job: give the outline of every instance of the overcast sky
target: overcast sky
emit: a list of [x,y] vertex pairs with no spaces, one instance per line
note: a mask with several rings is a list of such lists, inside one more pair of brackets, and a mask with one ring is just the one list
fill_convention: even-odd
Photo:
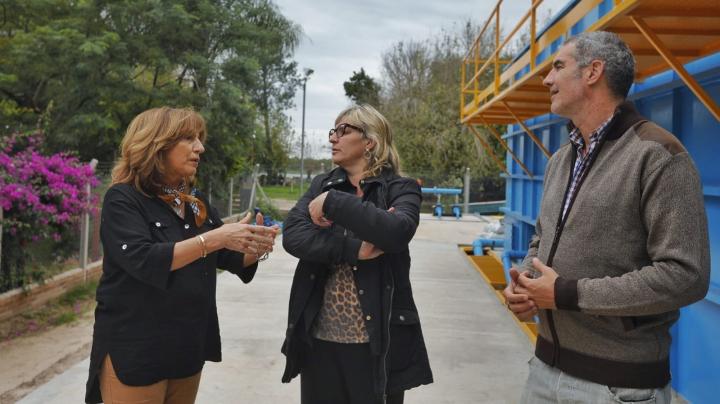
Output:
[[[402,40],[424,40],[438,34],[442,28],[453,29],[469,18],[479,25],[485,22],[495,5],[493,0],[275,0],[282,13],[289,19],[301,26],[304,34],[295,56],[301,72],[308,67],[315,71],[307,82],[305,127],[306,137],[306,152],[318,157],[329,158],[329,150],[323,147],[327,142],[327,132],[332,126],[338,112],[350,104],[344,93],[343,82],[362,67],[372,78],[381,79],[381,56],[394,44]],[[503,31],[508,32],[529,8],[531,0],[504,0],[500,14]],[[296,108],[290,113],[298,140],[301,132],[302,88],[295,98]],[[565,4],[567,0],[547,0],[540,6],[539,15],[545,15],[548,9],[556,11]]]

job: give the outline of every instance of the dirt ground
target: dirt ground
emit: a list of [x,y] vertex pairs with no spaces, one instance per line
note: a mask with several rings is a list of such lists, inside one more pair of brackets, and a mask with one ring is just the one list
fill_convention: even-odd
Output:
[[8,404],[16,402],[42,384],[89,356],[92,338],[93,312],[89,311],[84,313],[76,320],[70,323],[48,328],[42,331],[0,342],[0,404]]

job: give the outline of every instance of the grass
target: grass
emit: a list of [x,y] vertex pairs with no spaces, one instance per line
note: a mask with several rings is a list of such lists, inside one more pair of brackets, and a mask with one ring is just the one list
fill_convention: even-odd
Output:
[[27,262],[25,269],[25,273],[28,274],[29,279],[25,286],[29,286],[33,282],[43,283],[54,276],[78,267],[80,262],[75,257],[64,260],[60,262],[47,259],[38,259],[33,257],[34,251],[30,251],[31,258]]
[[[295,186],[291,187],[290,186],[274,185],[268,185],[262,187],[267,196],[272,199],[298,200],[302,194],[299,186]],[[310,186],[309,182],[305,182],[303,189],[305,190]]]
[[[281,199],[297,201],[301,195],[298,185],[294,187],[278,185],[269,185],[261,187],[269,199]],[[422,201],[421,210],[422,213],[432,213],[434,208],[435,202],[436,201],[435,196],[431,198],[427,197]],[[445,213],[448,213],[454,201],[446,198],[447,199],[443,201]],[[308,188],[310,184],[307,181],[304,185],[304,189]]]
[[8,341],[18,337],[31,335],[59,325],[72,323],[93,309],[95,305],[95,291],[97,287],[97,281],[90,281],[85,284],[77,286],[56,299],[49,302],[42,307],[22,314],[6,320],[0,324],[0,342]]
[[63,312],[53,319],[51,323],[56,326],[59,325],[66,324],[70,323],[74,321],[79,317],[76,313],[67,311],[69,312]]

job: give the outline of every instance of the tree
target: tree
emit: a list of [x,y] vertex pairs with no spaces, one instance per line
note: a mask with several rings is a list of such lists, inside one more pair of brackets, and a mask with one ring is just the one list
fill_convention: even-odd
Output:
[[294,95],[300,81],[297,72],[297,63],[290,58],[299,43],[301,28],[284,17],[273,3],[267,0],[256,0],[248,15],[250,26],[246,51],[254,55],[259,66],[253,73],[253,79],[249,86],[250,93],[259,113],[259,129],[257,133],[264,140],[257,156],[257,160],[265,170],[271,183],[276,181],[279,171],[283,171],[286,167],[290,133],[288,119],[284,111],[292,106]]
[[[176,1],[106,0],[86,1],[52,0],[6,0],[0,7],[0,112],[0,127],[23,130],[41,127],[46,132],[46,150],[77,150],[80,160],[115,160],[119,143],[130,120],[143,110],[160,105],[192,106],[207,118],[209,132],[207,152],[200,174],[201,184],[206,188],[251,165],[250,152],[259,117],[265,128],[266,150],[272,150],[272,127],[281,128],[285,119],[281,112],[290,102],[296,84],[292,54],[298,31],[268,0],[182,0]],[[272,160],[269,152],[262,152],[261,159]]]
[[[458,93],[460,86],[458,71],[463,57],[476,35],[477,27],[467,22],[456,32],[442,31],[439,36],[423,41],[402,41],[395,44],[383,55],[382,66],[384,89],[381,110],[392,124],[404,171],[412,175],[422,177],[438,185],[461,185],[465,167],[470,167],[474,178],[489,176],[497,178],[498,167],[484,152],[478,153],[474,137],[465,131],[458,120]],[[481,79],[489,83],[492,73],[488,72]],[[488,137],[489,141],[499,150],[499,145]]]
[[359,72],[353,71],[353,74],[347,82],[346,80],[343,84],[346,96],[350,98],[355,104],[366,103],[375,106],[379,106],[380,100],[380,86],[373,78],[366,74],[362,66]]

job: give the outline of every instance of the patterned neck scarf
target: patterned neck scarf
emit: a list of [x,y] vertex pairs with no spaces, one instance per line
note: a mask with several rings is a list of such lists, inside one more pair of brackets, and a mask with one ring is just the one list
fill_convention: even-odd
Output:
[[161,187],[164,194],[158,197],[170,205],[174,210],[178,211],[182,205],[183,202],[188,202],[194,214],[197,227],[199,227],[204,223],[207,216],[206,208],[203,202],[196,197],[197,193],[197,189],[193,188],[190,194],[185,193],[186,187],[185,182],[182,182],[177,188],[173,188],[165,186]]

